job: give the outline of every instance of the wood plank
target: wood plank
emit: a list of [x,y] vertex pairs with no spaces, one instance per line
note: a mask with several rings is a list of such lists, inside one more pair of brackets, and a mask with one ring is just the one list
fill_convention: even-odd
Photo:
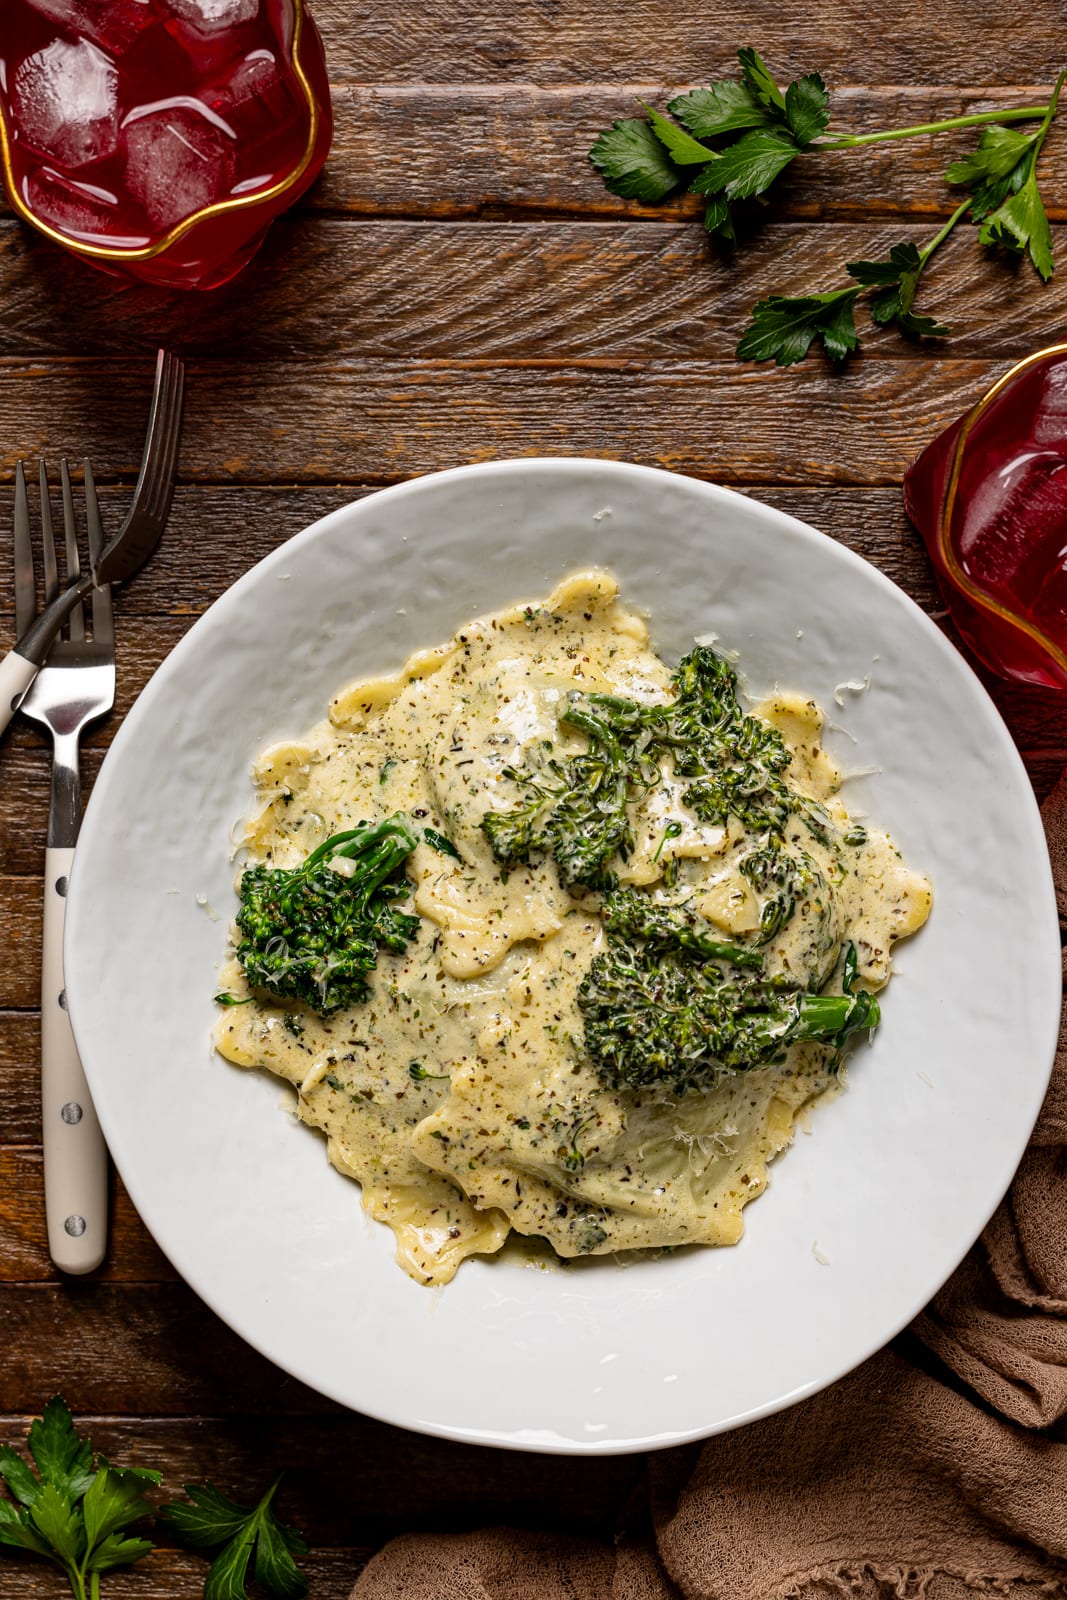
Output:
[[[81,263],[10,221],[0,224],[0,354],[19,357],[62,356],[71,349],[69,326],[54,316],[55,303],[78,296],[78,352],[86,356],[150,356],[160,341],[186,355],[284,359],[298,348],[304,357],[425,358],[687,359],[731,352],[758,300],[769,294],[823,290],[845,281],[844,263],[858,256],[878,257],[903,238],[921,246],[930,232],[926,224],[769,224],[732,263],[719,259],[699,224],[621,220],[614,222],[437,223],[312,217],[298,213],[282,218],[250,269],[225,290],[192,299],[86,273]],[[936,348],[952,356],[1009,359],[1048,340],[1048,329],[1067,320],[1067,271],[1044,288],[1033,272],[979,247],[971,229],[948,243],[925,279],[919,303],[952,324],[952,338]],[[925,364],[932,349],[873,326],[861,308],[859,326],[870,356]]]
[[[211,1481],[240,1501],[257,1497],[280,1469],[286,1469],[278,1500],[280,1515],[300,1529],[316,1549],[374,1544],[413,1524],[442,1531],[502,1521],[521,1526],[553,1525],[561,1531],[611,1536],[623,1504],[643,1468],[641,1457],[555,1458],[550,1465],[537,1456],[507,1453],[430,1438],[389,1427],[338,1407],[313,1416],[212,1415],[146,1420],[108,1416],[78,1418],[78,1426],[115,1464],[151,1467],[164,1472],[164,1483],[154,1502],[179,1497],[183,1483]],[[23,1448],[27,1422],[15,1417],[0,1419],[0,1442]]]
[[525,7],[521,13],[479,5],[476,0],[445,0],[431,10],[399,13],[380,0],[359,9],[358,20],[341,0],[318,0],[314,15],[325,40],[332,79],[376,83],[556,83],[630,81],[702,82],[736,72],[735,48],[754,43],[781,79],[818,68],[833,86],[845,81],[930,84],[1030,82],[1034,75],[1050,83],[1059,67],[1064,43],[1062,19],[1050,12],[1037,16],[1026,0],[979,0],[965,9],[944,5],[924,9],[919,26],[908,0],[887,0],[875,17],[857,0],[827,0],[813,8],[784,8],[767,0],[727,0],[708,13],[666,8],[652,0],[625,0],[608,10],[575,0]]
[[40,1042],[39,1019],[33,1012],[0,1012],[0,1137],[7,1146],[37,1145],[41,1137],[40,1068]]
[[[918,447],[968,407],[1004,369],[1005,362],[927,356],[919,383],[911,362],[862,357],[831,383],[821,356],[787,370],[715,360],[633,362],[613,357],[561,362],[552,359],[287,362],[191,361],[181,467],[184,481],[382,483],[466,461],[554,454],[630,459],[742,487],[761,484],[886,486],[896,484]],[[99,359],[0,360],[0,413],[19,417],[18,444],[8,435],[0,446],[0,481],[10,480],[17,455],[80,455],[89,440],[101,482],[136,472],[150,375]]]
[[250,1414],[268,1410],[278,1415],[319,1414],[331,1409],[329,1402],[287,1377],[233,1334],[184,1284],[118,1285],[76,1278],[60,1285],[40,1284],[7,1287],[0,1296],[0,1333],[6,1357],[0,1375],[0,1413],[39,1412],[53,1392],[63,1393],[74,1412],[135,1415],[145,1411],[177,1416]]
[[[107,1574],[105,1600],[203,1600],[206,1563],[193,1553],[180,1553],[161,1548],[132,1568]],[[315,1600],[348,1600],[353,1584],[374,1549],[370,1546],[364,1549],[320,1550],[300,1559],[309,1580],[309,1591]],[[69,1600],[69,1589],[56,1569],[43,1562],[6,1553],[0,1555],[4,1600]]]
[[[320,181],[303,204],[369,215],[434,217],[565,214],[588,216],[664,215],[664,207],[644,208],[610,194],[586,156],[596,136],[616,119],[640,115],[642,101],[662,108],[685,77],[656,79],[643,72],[630,82],[533,87],[520,83],[468,86],[460,81],[369,86],[364,82],[334,84],[333,94],[336,128],[333,151]],[[774,189],[776,218],[947,217],[955,203],[942,178],[947,165],[975,145],[973,128],[854,149],[804,154]],[[912,88],[907,73],[887,87],[842,88],[834,96],[834,129],[845,134],[920,125],[936,119],[1046,101],[1067,44],[1067,30],[1046,79],[1007,91]],[[1041,168],[1043,192],[1054,219],[1065,220],[1067,178],[1057,155],[1067,139],[1061,120],[1048,140]],[[695,198],[683,196],[667,203],[666,215],[701,214]]]
[[5,952],[4,968],[0,978],[0,1006],[7,1008],[37,1008],[40,1002],[41,919],[42,881],[29,878],[0,878],[0,946]]

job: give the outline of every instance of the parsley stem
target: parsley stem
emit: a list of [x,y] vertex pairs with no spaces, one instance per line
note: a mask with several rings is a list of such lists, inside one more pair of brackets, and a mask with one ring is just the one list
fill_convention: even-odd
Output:
[[968,195],[929,243],[920,252],[920,260],[923,268],[932,255],[945,240],[970,207],[973,197]]
[[1043,121],[1035,136],[1030,156],[1028,178],[1032,176],[1036,168],[1037,160],[1052,122],[1056,115],[1059,99],[1064,82],[1067,77],[1067,68],[1059,76],[1056,81],[1051,99],[1046,111]]
[[1021,107],[995,112],[977,113],[901,128],[861,135],[848,135],[816,141],[808,148],[822,150],[858,147],[875,143],[895,140],[962,127],[980,126],[992,123],[1004,124],[1045,118],[1047,123],[1054,111],[1058,88],[1050,105]]

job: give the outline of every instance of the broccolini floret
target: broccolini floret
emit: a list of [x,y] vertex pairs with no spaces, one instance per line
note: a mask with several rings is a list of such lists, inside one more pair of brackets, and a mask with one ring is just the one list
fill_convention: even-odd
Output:
[[498,860],[508,867],[528,860],[533,852],[544,851],[555,858],[563,884],[610,891],[618,879],[610,864],[614,855],[625,861],[634,843],[628,807],[654,787],[668,758],[677,774],[691,781],[681,797],[701,821],[722,826],[733,817],[751,830],[781,835],[792,813],[800,812],[816,834],[827,835],[828,819],[817,803],[791,789],[782,779],[791,757],[778,731],[742,711],[737,698],[737,676],[730,664],[710,647],[700,646],[686,656],[671,679],[675,698],[666,704],[641,704],[615,695],[573,695],[559,722],[588,735],[588,749],[576,756],[507,772],[527,793],[514,811],[488,813],[481,823]]
[[828,900],[829,892],[824,875],[812,857],[805,852],[790,853],[778,841],[769,837],[762,845],[746,854],[738,864],[740,872],[763,899],[759,939],[761,945],[769,942],[789,923],[799,903],[821,894]]
[[[287,1000],[298,1000],[322,1016],[365,1000],[371,991],[367,976],[376,966],[380,947],[401,952],[417,931],[419,918],[396,909],[395,902],[411,892],[403,868],[420,839],[404,816],[399,813],[379,823],[362,823],[323,842],[296,868],[274,868],[261,864],[246,869],[239,884],[240,907],[235,921],[241,937],[236,953],[250,987]],[[352,863],[339,869],[330,862]]]
[[630,941],[643,940],[655,947],[684,951],[693,956],[727,961],[739,967],[762,969],[763,958],[757,949],[722,940],[715,935],[709,923],[682,905],[670,905],[655,900],[651,895],[631,889],[619,889],[607,896],[601,915],[611,937]]
[[615,854],[625,860],[634,844],[628,806],[631,797],[654,783],[658,768],[650,767],[632,734],[645,713],[656,711],[612,696],[573,696],[559,719],[563,727],[583,732],[589,741],[586,750],[564,761],[552,758],[539,771],[510,769],[507,773],[526,789],[526,798],[512,812],[490,812],[481,821],[496,858],[508,867],[527,862],[533,852],[546,851],[555,858],[563,885],[610,889],[617,879],[607,864]]
[[780,977],[766,975],[759,952],[749,947],[732,947],[714,939],[710,925],[679,908],[659,905],[630,890],[609,896],[603,912],[609,935],[607,948],[595,957],[579,989],[578,1003],[583,1016],[585,1048],[604,1083],[618,1090],[660,1088],[676,1094],[708,1087],[723,1070],[745,1071],[779,1059],[795,1043],[814,1040],[840,1048],[850,1033],[875,1028],[881,1016],[876,998],[864,991],[853,991],[856,968],[854,947],[846,951],[843,995],[813,994]]

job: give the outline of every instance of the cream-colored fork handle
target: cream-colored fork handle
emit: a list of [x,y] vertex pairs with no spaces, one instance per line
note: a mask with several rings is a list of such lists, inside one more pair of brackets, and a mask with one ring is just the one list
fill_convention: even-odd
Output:
[[13,649],[0,662],[0,733],[6,728],[18,705],[35,678],[39,669],[36,665]]
[[67,1013],[64,988],[63,941],[67,884],[75,850],[51,847],[46,850],[42,974],[42,1106],[46,1215],[50,1255],[56,1266],[66,1273],[83,1274],[99,1265],[105,1253],[107,1236],[107,1151],[87,1085]]

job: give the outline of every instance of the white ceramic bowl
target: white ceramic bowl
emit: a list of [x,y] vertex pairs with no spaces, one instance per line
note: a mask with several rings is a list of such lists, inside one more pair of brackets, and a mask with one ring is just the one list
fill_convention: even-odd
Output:
[[[110,1149],[141,1216],[179,1271],[224,1320],[281,1367],[343,1404],[394,1423],[458,1439],[555,1452],[617,1452],[669,1445],[735,1426],[801,1399],[844,1374],[896,1333],[942,1284],[978,1234],[1010,1181],[1045,1093],[1059,1023],[1059,939],[1045,843],[1031,789],[1010,737],[974,675],[920,610],[873,567],[807,526],[747,498],[683,477],[613,462],[569,459],[505,461],[426,476],[345,507],[292,539],[235,584],[191,630],[154,678],[120,729],[94,788],[73,871],[67,921],[67,987],[76,1035]],[[441,641],[469,617],[519,598],[541,598],[563,573],[594,563],[618,573],[626,599],[649,610],[655,646],[672,659],[709,631],[734,650],[754,692],[776,683],[809,691],[842,727],[829,744],[845,768],[872,770],[849,786],[849,799],[894,833],[907,860],[933,878],[934,916],[901,955],[873,1046],[857,1051],[846,1095],[818,1109],[746,1216],[746,1237],[736,1249],[686,1251],[625,1266],[604,1259],[544,1272],[512,1259],[470,1261],[444,1291],[420,1289],[394,1265],[392,1234],[364,1219],[356,1186],[328,1167],[321,1139],[280,1112],[278,1082],[232,1067],[211,1052],[212,998],[234,901],[228,832],[250,802],[249,761],[268,741],[306,731],[347,678],[397,666],[416,647]]]

